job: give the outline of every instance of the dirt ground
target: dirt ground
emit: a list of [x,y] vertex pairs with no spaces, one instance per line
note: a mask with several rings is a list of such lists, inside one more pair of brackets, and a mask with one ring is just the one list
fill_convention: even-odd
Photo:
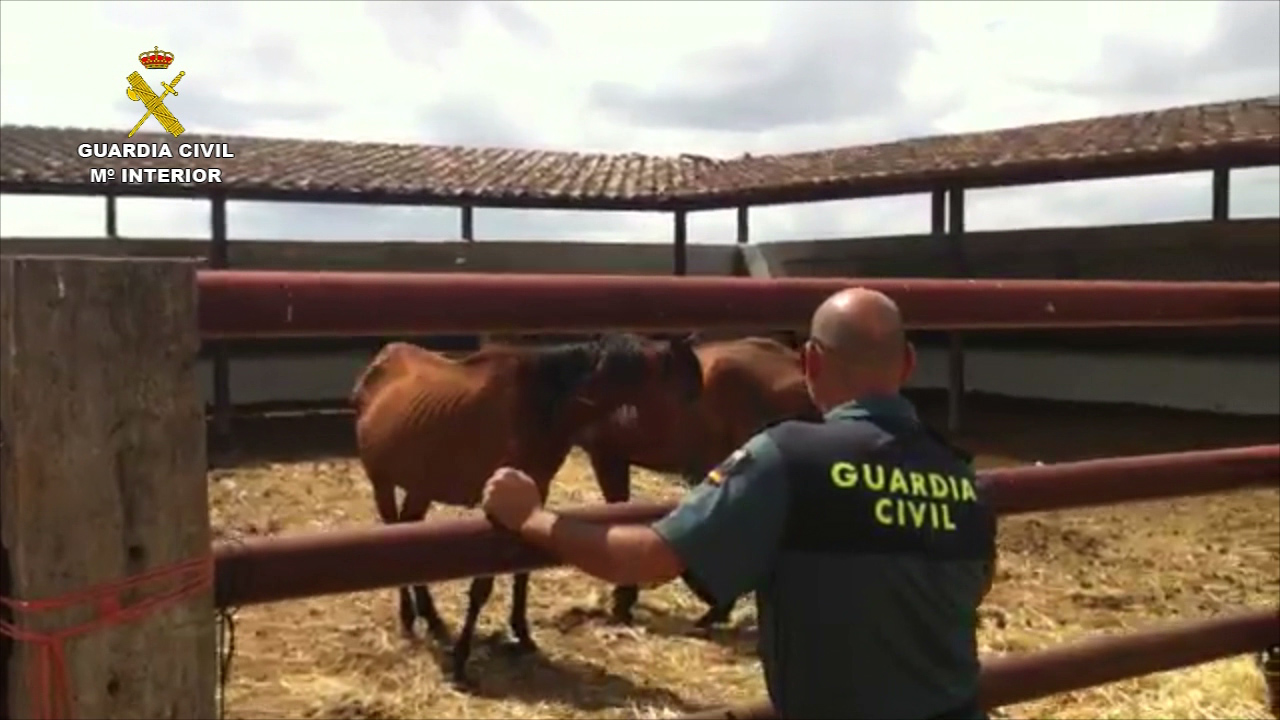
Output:
[[[601,617],[609,588],[575,571],[559,569],[533,575],[529,613],[541,654],[513,659],[482,638],[505,626],[510,582],[501,578],[483,620],[470,667],[481,688],[468,696],[442,682],[439,652],[427,641],[412,644],[399,637],[394,589],[244,608],[236,614],[236,652],[227,694],[228,717],[343,718],[498,718],[672,717],[689,710],[757,699],[764,694],[754,653],[755,627],[751,602],[740,602],[731,628],[700,636],[691,626],[703,609],[678,582],[643,593],[635,627],[612,627]],[[1276,604],[1280,587],[1280,510],[1273,490],[1186,500],[1010,518],[1001,527],[1002,571],[983,613],[982,645],[987,653],[1016,652],[1045,648],[1065,639]],[[342,455],[349,440],[349,419],[329,418],[297,422],[241,421],[237,433],[249,439],[237,467],[211,471],[214,524],[222,537],[313,531],[375,522],[369,487],[356,461]],[[1127,408],[1106,408],[977,399],[968,406],[969,428],[959,440],[979,453],[983,467],[1276,442],[1280,419],[1241,419]],[[1018,718],[1267,718],[1263,685],[1251,659],[1239,658],[1001,709],[1001,716]],[[584,458],[575,455],[561,472],[552,491],[552,505],[601,501]],[[456,631],[465,606],[466,581],[435,586],[436,603]],[[670,479],[636,470],[635,497],[676,499],[681,489]],[[923,397],[926,414],[938,417],[939,402]],[[268,447],[276,460],[261,459]]]

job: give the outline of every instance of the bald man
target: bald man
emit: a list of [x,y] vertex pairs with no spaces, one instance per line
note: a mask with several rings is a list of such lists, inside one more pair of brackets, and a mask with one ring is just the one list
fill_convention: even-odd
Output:
[[680,577],[707,603],[721,607],[754,590],[758,606],[759,648],[771,701],[783,718],[909,718],[945,720],[986,717],[978,705],[977,609],[990,587],[995,558],[995,519],[978,486],[969,459],[922,424],[910,403],[898,393],[916,363],[897,308],[887,296],[864,289],[850,289],[831,296],[816,310],[801,358],[810,394],[825,416],[823,423],[788,421],[766,428],[720,464],[673,512],[653,525],[605,527],[561,517],[542,507],[535,485],[519,470],[500,469],[486,485],[483,507],[494,520],[573,565],[615,585],[659,584]]

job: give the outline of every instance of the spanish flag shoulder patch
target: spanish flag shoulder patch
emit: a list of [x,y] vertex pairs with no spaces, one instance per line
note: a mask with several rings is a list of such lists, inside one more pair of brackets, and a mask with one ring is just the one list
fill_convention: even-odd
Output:
[[740,448],[731,454],[707,474],[705,481],[712,485],[719,485],[734,473],[742,470],[750,461],[751,457],[745,448]]

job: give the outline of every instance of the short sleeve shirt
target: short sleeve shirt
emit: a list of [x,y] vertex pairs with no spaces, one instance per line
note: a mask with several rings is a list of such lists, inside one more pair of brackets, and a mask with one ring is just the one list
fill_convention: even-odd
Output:
[[994,548],[995,523],[968,462],[925,432],[910,403],[899,395],[866,399],[833,409],[822,423],[786,422],[758,434],[718,466],[672,513],[653,526],[683,560],[687,585],[707,603],[724,605],[744,594],[756,592],[762,661],[771,699],[785,718],[928,718],[971,703],[977,694],[976,610],[982,598]]

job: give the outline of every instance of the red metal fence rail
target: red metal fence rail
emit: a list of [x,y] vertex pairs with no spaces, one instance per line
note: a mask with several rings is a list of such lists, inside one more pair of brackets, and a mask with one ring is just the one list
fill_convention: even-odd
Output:
[[[1280,641],[1280,609],[1250,611],[1225,617],[1175,624],[1125,635],[1095,638],[1062,645],[1043,651],[998,657],[983,662],[981,678],[980,703],[986,710],[1056,694],[1083,689],[1152,673],[1170,670],[1252,652]],[[751,705],[713,710],[687,715],[684,720],[774,720],[778,717],[769,702],[759,702]]]
[[[1280,283],[1232,283],[687,278],[295,273],[210,271],[199,276],[201,334],[206,340],[258,337],[391,335],[462,332],[573,332],[606,328],[639,331],[799,326],[807,321],[812,308],[830,293],[855,283],[884,291],[898,302],[913,329],[983,329],[1280,326]],[[217,604],[227,606],[540,568],[556,560],[475,519],[258,540],[217,548]],[[1253,486],[1274,486],[1280,477],[1280,445],[1124,458],[985,472],[981,475],[999,512],[1009,514],[1212,493]],[[984,665],[982,702],[988,708],[1259,649],[1280,641],[1280,615],[1271,609],[1174,628],[1059,647],[1046,652],[992,660]],[[633,504],[569,511],[584,518],[613,523],[650,521],[670,510],[668,506]],[[774,717],[767,701],[745,710],[709,712],[700,717]],[[348,569],[342,575],[325,572],[332,566]]]
[[814,308],[830,293],[856,284],[883,291],[895,299],[914,330],[1220,326],[1280,326],[1280,283],[885,279],[859,279],[591,276],[235,271],[202,271],[199,275],[200,327],[204,340],[308,336],[387,336],[438,333],[536,333],[623,329],[646,332],[698,329],[786,328],[807,324]]
[[[199,331],[204,340],[301,336],[376,336],[480,332],[573,332],[606,328],[645,331],[797,326],[807,322],[813,307],[833,291],[856,284],[881,290],[894,297],[917,330],[1241,326],[1275,329],[1280,325],[1280,283],[1219,283],[919,280],[685,278],[204,271],[198,275]],[[216,604],[225,607],[533,569],[553,565],[553,559],[477,518],[220,543],[216,548]],[[1274,487],[1280,477],[1280,444],[998,470],[981,473],[999,513],[1010,514],[1221,492],[1249,487]],[[984,669],[983,704],[993,706],[1254,650],[1280,642],[1280,616],[1270,610],[1204,622],[1177,630],[1100,640],[1030,655],[991,660]],[[630,504],[577,509],[573,513],[600,522],[644,522],[668,512],[669,506]],[[113,317],[131,317],[148,309],[120,303]],[[30,333],[58,324],[43,319],[21,326]],[[768,706],[757,706],[758,717],[772,716]]]
[[[276,601],[325,594],[360,591],[419,582],[436,582],[554,566],[556,560],[492,526],[481,517],[255,539],[219,545],[216,551],[217,605],[224,607]],[[1231,449],[1155,455],[996,470],[979,474],[990,489],[992,503],[1000,513],[1011,514],[1222,492],[1249,487],[1275,486],[1280,479],[1280,444]],[[574,515],[601,522],[630,523],[653,521],[670,510],[669,505],[621,504],[571,510]]]

